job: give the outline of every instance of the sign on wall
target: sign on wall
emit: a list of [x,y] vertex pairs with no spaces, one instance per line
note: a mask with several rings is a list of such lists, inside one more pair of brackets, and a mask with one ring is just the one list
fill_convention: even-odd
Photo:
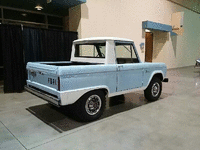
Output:
[[184,31],[184,27],[183,29],[184,23],[183,25],[184,17],[184,12],[175,12],[177,13],[173,13],[172,16],[172,23],[171,21],[172,27],[172,31],[177,34],[180,35],[182,35]]

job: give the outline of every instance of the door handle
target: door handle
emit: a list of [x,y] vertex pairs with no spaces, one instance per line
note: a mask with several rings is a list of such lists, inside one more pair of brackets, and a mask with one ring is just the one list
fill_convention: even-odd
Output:
[[118,66],[118,70],[120,70],[120,68],[123,68],[123,65],[119,65],[121,66]]
[[146,73],[150,72],[150,70],[145,70],[145,74]]

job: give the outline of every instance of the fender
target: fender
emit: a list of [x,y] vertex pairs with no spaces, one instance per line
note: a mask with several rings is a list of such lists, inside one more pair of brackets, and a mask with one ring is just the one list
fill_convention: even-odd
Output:
[[75,103],[77,100],[85,94],[91,91],[101,89],[107,90],[108,93],[110,93],[110,91],[108,87],[104,85],[99,85],[101,86],[89,87],[80,89],[72,90],[61,92],[60,93],[61,104],[60,105],[62,106]]
[[147,84],[144,89],[146,89],[150,83],[153,77],[157,74],[162,74],[163,80],[164,78],[164,74],[162,70],[155,70],[157,71],[153,71],[149,79]]

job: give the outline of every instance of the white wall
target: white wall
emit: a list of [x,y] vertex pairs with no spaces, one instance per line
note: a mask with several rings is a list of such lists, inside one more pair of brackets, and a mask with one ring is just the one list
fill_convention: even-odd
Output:
[[154,47],[153,62],[165,62],[169,68],[183,67],[184,66],[194,65],[195,59],[200,57],[200,19],[200,15],[177,5],[168,1],[164,0],[98,0],[87,0],[87,2],[79,6],[74,7],[69,10],[69,31],[79,31],[79,38],[93,37],[98,36],[111,36],[115,37],[128,38],[134,40],[140,56],[143,61],[145,55],[140,49],[139,44],[145,41],[144,37],[144,33],[142,29],[142,22],[147,20],[161,23],[171,25],[171,14],[175,12],[182,11],[185,13],[184,20],[184,31],[183,36],[172,36],[168,33],[158,32],[159,31],[154,32]]

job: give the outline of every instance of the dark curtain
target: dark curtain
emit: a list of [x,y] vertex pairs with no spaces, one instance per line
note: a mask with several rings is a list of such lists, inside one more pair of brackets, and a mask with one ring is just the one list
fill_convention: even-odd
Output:
[[77,32],[69,32],[54,30],[41,29],[24,27],[22,31],[20,26],[2,25],[0,27],[0,32],[2,40],[1,39],[3,53],[4,71],[4,93],[13,92],[21,92],[23,91],[27,76],[26,73],[26,66],[27,62],[44,61],[66,61],[70,60],[72,44],[73,40],[77,40]]
[[[2,49],[2,45],[1,47],[2,43],[2,39],[1,36],[0,37],[0,66],[3,66],[3,60],[2,57],[3,59],[2,55],[3,57]],[[0,26],[0,35],[1,35],[1,24]]]
[[3,54],[4,72],[4,91],[5,93],[14,92],[22,92],[23,88],[24,90],[25,80],[25,67],[23,59],[23,54],[22,35],[21,28],[20,26],[2,25],[1,26],[1,37]]
[[65,32],[64,36],[63,34],[64,38],[64,43],[66,43],[64,49],[65,47],[66,52],[65,50],[66,59],[69,60],[70,60],[71,56],[72,49],[73,41],[78,39],[78,33],[76,32]]
[[77,39],[77,32],[68,32],[56,30],[39,29],[26,27],[23,31],[23,38],[25,58],[25,63],[29,62],[42,61],[69,61],[70,59],[73,41]]
[[3,80],[4,76],[3,69],[3,59],[2,46],[2,42],[1,38],[2,40],[1,35],[1,25],[0,27],[0,81]]
[[45,61],[68,61],[70,60],[71,52],[72,48],[71,50],[73,40],[76,40],[77,38],[77,33],[75,32],[66,32],[55,30],[42,30],[42,48],[43,46],[42,55],[42,60]]
[[40,29],[30,28],[26,28],[26,26],[23,30],[23,42],[24,52],[25,60],[25,64],[27,64],[27,62],[31,62],[40,61],[42,60],[42,44],[41,35],[41,31]]

